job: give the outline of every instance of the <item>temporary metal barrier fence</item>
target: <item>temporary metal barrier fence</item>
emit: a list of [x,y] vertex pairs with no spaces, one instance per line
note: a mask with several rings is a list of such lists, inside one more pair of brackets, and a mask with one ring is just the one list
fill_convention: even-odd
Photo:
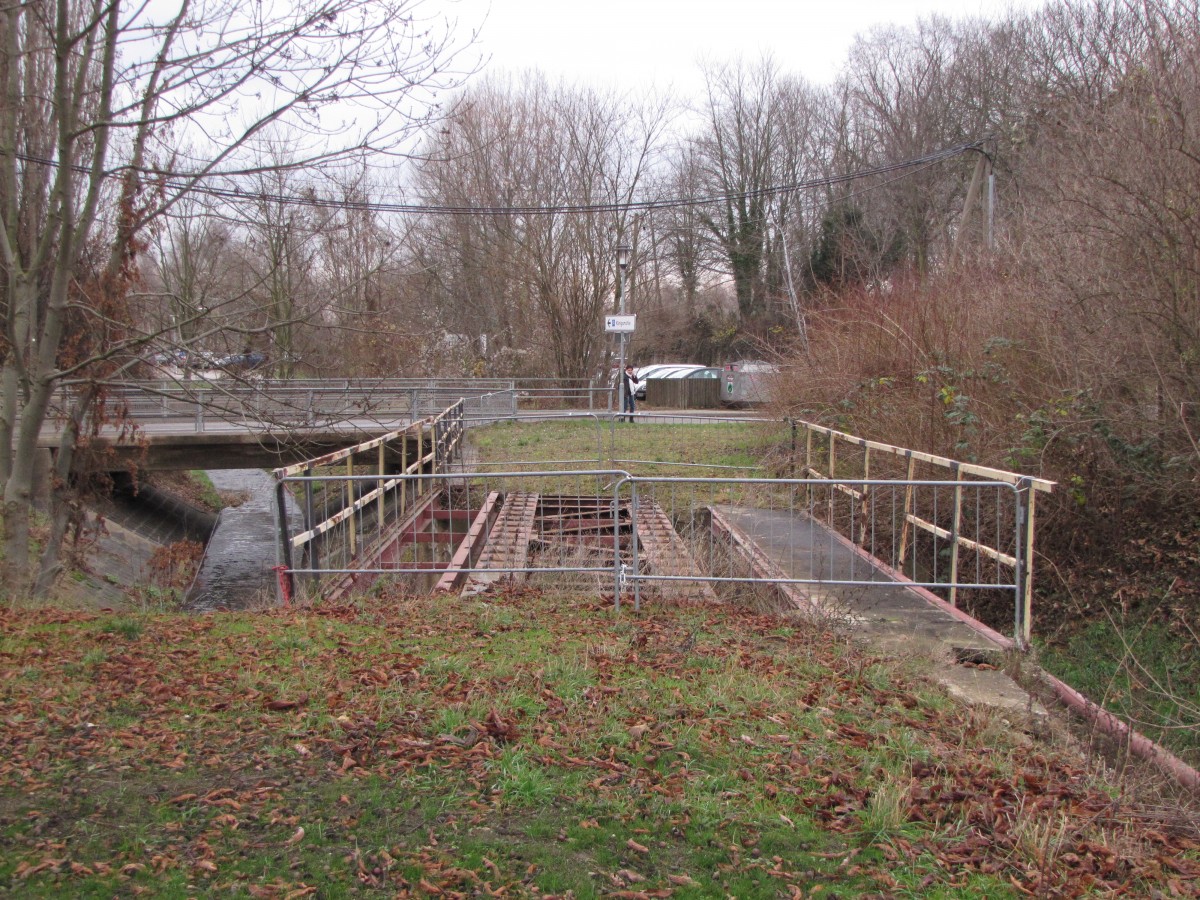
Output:
[[[280,475],[280,489],[329,498],[357,498],[285,542],[292,558],[283,563],[301,598],[364,587],[380,576],[408,578],[413,589],[481,590],[505,578],[612,594],[618,606],[624,594],[638,603],[644,593],[715,600],[732,585],[766,585],[783,590],[793,603],[827,611],[848,607],[874,590],[901,583],[943,594],[954,591],[970,612],[997,620],[997,603],[1011,609],[1012,633],[1024,644],[1030,625],[1023,615],[1023,557],[1031,486],[1026,482],[839,479],[646,477],[615,469],[520,472],[422,471],[412,465],[395,478],[330,471]],[[946,552],[951,543],[946,530],[923,532],[917,553],[905,526],[912,515],[936,524],[956,511],[961,535],[976,549],[952,568]]]

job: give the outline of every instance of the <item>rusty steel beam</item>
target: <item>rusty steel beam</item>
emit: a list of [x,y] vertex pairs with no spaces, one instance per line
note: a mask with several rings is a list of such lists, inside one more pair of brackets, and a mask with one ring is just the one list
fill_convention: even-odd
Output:
[[[695,559],[684,541],[678,534],[669,518],[658,503],[652,500],[642,500],[639,506],[636,519],[637,539],[651,575],[673,576],[671,581],[656,582],[664,597],[693,596],[706,602],[717,602],[718,598],[710,583],[705,580]],[[699,576],[693,581],[679,581],[674,578],[690,575]]]
[[482,553],[494,523],[499,516],[500,506],[500,492],[493,491],[489,493],[471,525],[467,534],[459,545],[448,567],[449,571],[435,585],[434,592],[459,590],[468,574],[465,570],[474,566]]

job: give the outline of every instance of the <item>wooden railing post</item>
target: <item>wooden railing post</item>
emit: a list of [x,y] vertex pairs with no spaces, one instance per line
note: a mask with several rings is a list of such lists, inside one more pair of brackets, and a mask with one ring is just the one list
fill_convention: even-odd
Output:
[[1028,647],[1031,636],[1035,499],[1031,478],[1024,477],[1018,483],[1016,493],[1016,530],[1017,544],[1016,548],[1015,635],[1017,642],[1023,649]]
[[[812,428],[806,426],[805,461],[803,472],[803,477],[810,480],[813,476],[812,460],[813,462],[813,439],[814,433]],[[812,488],[812,484],[805,484],[805,509],[811,511],[813,502]]]
[[[357,538],[355,517],[352,513],[348,519],[348,527],[349,547],[351,559],[357,554]],[[353,480],[349,479],[347,481],[348,497],[347,508],[353,506],[356,499]],[[353,476],[354,472],[353,463],[353,455],[347,457],[346,464],[346,472],[347,476]]]
[[959,554],[960,547],[959,534],[961,523],[962,489],[960,466],[956,463],[953,469],[956,484],[954,490],[954,500],[950,533],[951,549],[950,592],[949,601],[952,606],[957,606],[957,589]]
[[377,488],[379,492],[377,512],[378,520],[377,533],[382,534],[384,529],[386,514],[384,483],[384,478],[386,474],[386,444],[381,442],[378,448],[377,471],[379,478]]
[[[834,433],[830,432],[828,436],[829,440],[828,467],[828,478],[832,481],[836,481],[836,439]],[[835,495],[836,491],[832,487],[829,491],[828,508],[828,522],[831,527],[836,527],[835,518]]]
[[[870,490],[870,485],[864,484],[861,487],[860,512],[860,529],[859,546],[865,549],[868,535],[868,505]],[[870,479],[871,448],[869,446],[864,449],[864,460],[863,475],[864,481]]]
[[913,457],[911,451],[907,451],[908,459],[905,495],[903,509],[903,519],[899,552],[899,569],[903,571],[903,565],[908,547],[911,524],[914,488],[912,483],[915,477],[915,469],[916,461]]

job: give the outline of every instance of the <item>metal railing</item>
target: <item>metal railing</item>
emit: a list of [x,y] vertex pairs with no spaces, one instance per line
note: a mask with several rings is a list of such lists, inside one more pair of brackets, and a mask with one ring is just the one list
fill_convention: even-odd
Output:
[[470,416],[494,419],[515,414],[518,400],[512,379],[382,379],[207,381],[197,379],[191,382],[152,382],[121,385],[109,391],[109,408],[122,410],[137,423],[167,422],[184,423],[197,433],[232,424],[269,428],[314,428],[349,423],[394,424],[429,417],[462,399]]
[[[380,576],[408,579],[411,589],[480,589],[505,577],[611,594],[618,606],[624,594],[638,603],[644,592],[712,600],[730,585],[760,584],[782,589],[790,604],[825,610],[848,602],[848,595],[903,583],[908,587],[978,596],[980,608],[1010,608],[1013,632],[1022,643],[1029,630],[1023,615],[1023,522],[1027,520],[1028,485],[975,481],[902,481],[741,478],[640,477],[618,469],[521,472],[420,472],[411,466],[395,478],[330,471],[280,476],[280,488],[356,499],[289,541],[293,561],[284,562],[301,598],[364,586]],[[976,546],[994,546],[995,554],[978,552],[951,572],[944,551],[950,542],[944,534],[931,532],[924,553],[905,545],[905,522],[911,514],[936,522],[955,501],[971,512]],[[997,557],[1012,556],[1017,565],[998,565]]]
[[[462,452],[465,402],[460,400],[437,415],[428,417],[373,440],[275,471],[280,583],[282,599],[289,600],[296,595],[295,560],[306,561],[309,566],[344,568],[353,560],[379,554],[379,536],[397,516],[403,520],[409,509],[428,502],[429,476],[446,470]],[[299,533],[288,520],[285,493],[295,489],[304,516]]]
[[[844,475],[866,479],[874,477],[913,480],[920,473],[943,473],[967,486],[979,481],[1005,483],[1022,492],[1022,546],[1005,552],[979,535],[973,527],[970,510],[964,503],[964,488],[954,490],[950,503],[943,504],[936,517],[923,516],[906,496],[899,549],[902,562],[910,552],[915,558],[918,535],[924,534],[945,542],[950,572],[947,601],[953,606],[958,606],[957,570],[965,554],[986,556],[999,565],[1019,569],[1014,579],[1021,587],[1019,621],[1024,623],[1020,637],[1026,642],[1030,637],[1034,567],[1034,546],[1036,495],[1053,491],[1054,482],[873,441],[801,420],[790,419],[792,442],[790,453],[793,473],[805,477],[840,479]],[[869,489],[858,491],[846,484],[842,490],[865,507],[868,502]]]
[[[274,379],[233,376],[209,380],[198,376],[188,379],[133,381],[112,385],[106,394],[111,410],[121,410],[137,422],[190,422],[197,432],[219,423],[253,423],[283,425],[318,426],[357,420],[392,422],[433,414],[460,397],[469,400],[468,411],[498,417],[561,410],[612,412],[614,385],[601,378],[407,378],[376,379]],[[63,388],[54,409],[69,409],[69,389]]]
[[[346,423],[394,424],[431,415],[460,398],[465,399],[470,417],[491,420],[550,414],[563,411],[613,412],[613,385],[602,378],[517,378],[268,379],[252,377],[229,377],[209,380],[198,376],[190,379],[127,382],[111,386],[107,392],[110,414],[123,413],[138,424],[186,423],[190,431],[201,432],[231,425],[267,427],[323,427]],[[63,415],[69,407],[69,389],[63,388],[52,409]]]

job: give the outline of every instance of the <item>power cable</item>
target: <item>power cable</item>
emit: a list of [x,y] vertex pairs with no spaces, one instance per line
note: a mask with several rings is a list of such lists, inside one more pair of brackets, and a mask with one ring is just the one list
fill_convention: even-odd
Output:
[[[980,151],[981,143],[975,142],[943,149],[927,155],[841,175],[826,176],[788,184],[703,197],[621,201],[592,204],[556,204],[533,206],[458,205],[394,203],[294,195],[278,194],[205,184],[181,173],[142,169],[141,175],[172,193],[192,193],[233,202],[250,201],[328,209],[344,209],[385,213],[403,213],[427,215],[478,216],[527,216],[657,211],[711,205],[833,186],[871,177],[932,165],[971,151]],[[18,153],[17,158],[27,163],[58,167],[60,162]],[[125,178],[131,170],[127,167],[106,174],[111,178]],[[74,170],[86,173],[90,171],[86,166],[75,165]],[[223,177],[217,172],[205,178]]]

